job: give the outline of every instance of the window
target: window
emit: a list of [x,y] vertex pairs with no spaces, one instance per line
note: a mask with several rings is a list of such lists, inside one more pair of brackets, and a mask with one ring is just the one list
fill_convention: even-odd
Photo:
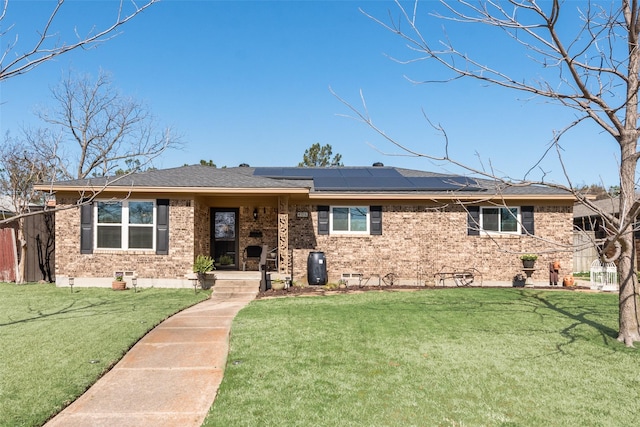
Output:
[[480,224],[483,231],[489,232],[508,233],[520,233],[520,209],[517,207],[483,207],[481,210]]
[[369,233],[369,208],[365,206],[361,206],[357,207],[332,207],[330,213],[330,227],[331,233],[358,234],[365,234]]
[[95,205],[95,240],[97,249],[146,249],[153,250],[155,246],[156,208],[154,201],[142,201],[126,200],[124,201],[98,201]]

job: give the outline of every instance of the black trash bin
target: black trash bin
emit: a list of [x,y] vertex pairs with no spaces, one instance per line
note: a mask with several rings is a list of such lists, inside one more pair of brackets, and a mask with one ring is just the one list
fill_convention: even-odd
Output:
[[310,252],[308,257],[307,270],[307,278],[309,285],[324,285],[328,282],[327,275],[326,261],[324,252]]

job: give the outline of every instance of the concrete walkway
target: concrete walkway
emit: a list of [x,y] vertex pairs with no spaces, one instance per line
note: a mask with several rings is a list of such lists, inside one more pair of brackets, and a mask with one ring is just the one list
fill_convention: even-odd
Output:
[[257,284],[254,291],[218,290],[217,283],[212,298],[185,310],[164,321],[139,341],[121,360],[118,364],[72,404],[47,423],[46,427],[107,426],[129,427],[200,426],[214,400],[222,379],[227,357],[230,328],[235,315],[257,295]]

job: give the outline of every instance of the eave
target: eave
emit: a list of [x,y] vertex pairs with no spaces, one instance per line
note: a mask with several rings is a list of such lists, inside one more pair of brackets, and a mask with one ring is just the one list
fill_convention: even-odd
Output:
[[461,194],[449,192],[445,193],[389,193],[385,192],[355,193],[349,193],[313,192],[309,194],[309,199],[314,200],[323,200],[327,199],[344,200],[384,200],[388,201],[393,200],[448,200],[455,201],[472,202],[481,200],[486,201],[504,201],[525,200],[574,202],[576,198],[571,195],[550,195],[538,194],[534,195],[522,194],[504,195],[506,194],[489,194],[480,192],[473,194]]
[[118,186],[96,187],[72,186],[57,186],[33,186],[38,191],[73,193],[107,194],[111,193],[160,194],[183,194],[214,195],[218,194],[229,195],[245,194],[278,195],[291,195],[308,194],[309,188],[232,188],[180,187],[126,187]]
[[72,193],[97,195],[102,194],[150,194],[159,195],[164,194],[181,195],[213,196],[217,195],[228,196],[247,196],[251,195],[272,196],[290,196],[307,198],[311,200],[345,200],[416,201],[425,200],[442,201],[477,202],[481,201],[501,203],[511,201],[552,201],[570,203],[575,202],[575,197],[570,194],[492,194],[484,192],[464,193],[446,192],[314,192],[307,187],[291,188],[274,187],[268,188],[200,187],[173,187],[167,186],[159,187],[117,186],[97,187],[36,185],[35,190],[59,193]]

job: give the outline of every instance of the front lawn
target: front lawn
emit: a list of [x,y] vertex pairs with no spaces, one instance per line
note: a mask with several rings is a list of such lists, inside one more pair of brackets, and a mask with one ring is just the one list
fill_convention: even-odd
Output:
[[239,313],[233,324],[230,355],[220,390],[204,426],[581,426],[618,426],[639,424],[640,355],[636,349],[627,349],[616,341],[617,315],[617,295],[544,290],[459,288],[402,292],[379,292],[321,297],[302,297],[255,301]]
[[58,288],[50,284],[38,284],[20,285],[0,283],[0,426],[40,426],[51,416],[78,397],[147,332],[164,319],[185,308],[209,297],[210,293],[202,291],[197,294],[192,290],[147,289],[114,292],[110,289],[76,288],[72,294],[69,288]]

